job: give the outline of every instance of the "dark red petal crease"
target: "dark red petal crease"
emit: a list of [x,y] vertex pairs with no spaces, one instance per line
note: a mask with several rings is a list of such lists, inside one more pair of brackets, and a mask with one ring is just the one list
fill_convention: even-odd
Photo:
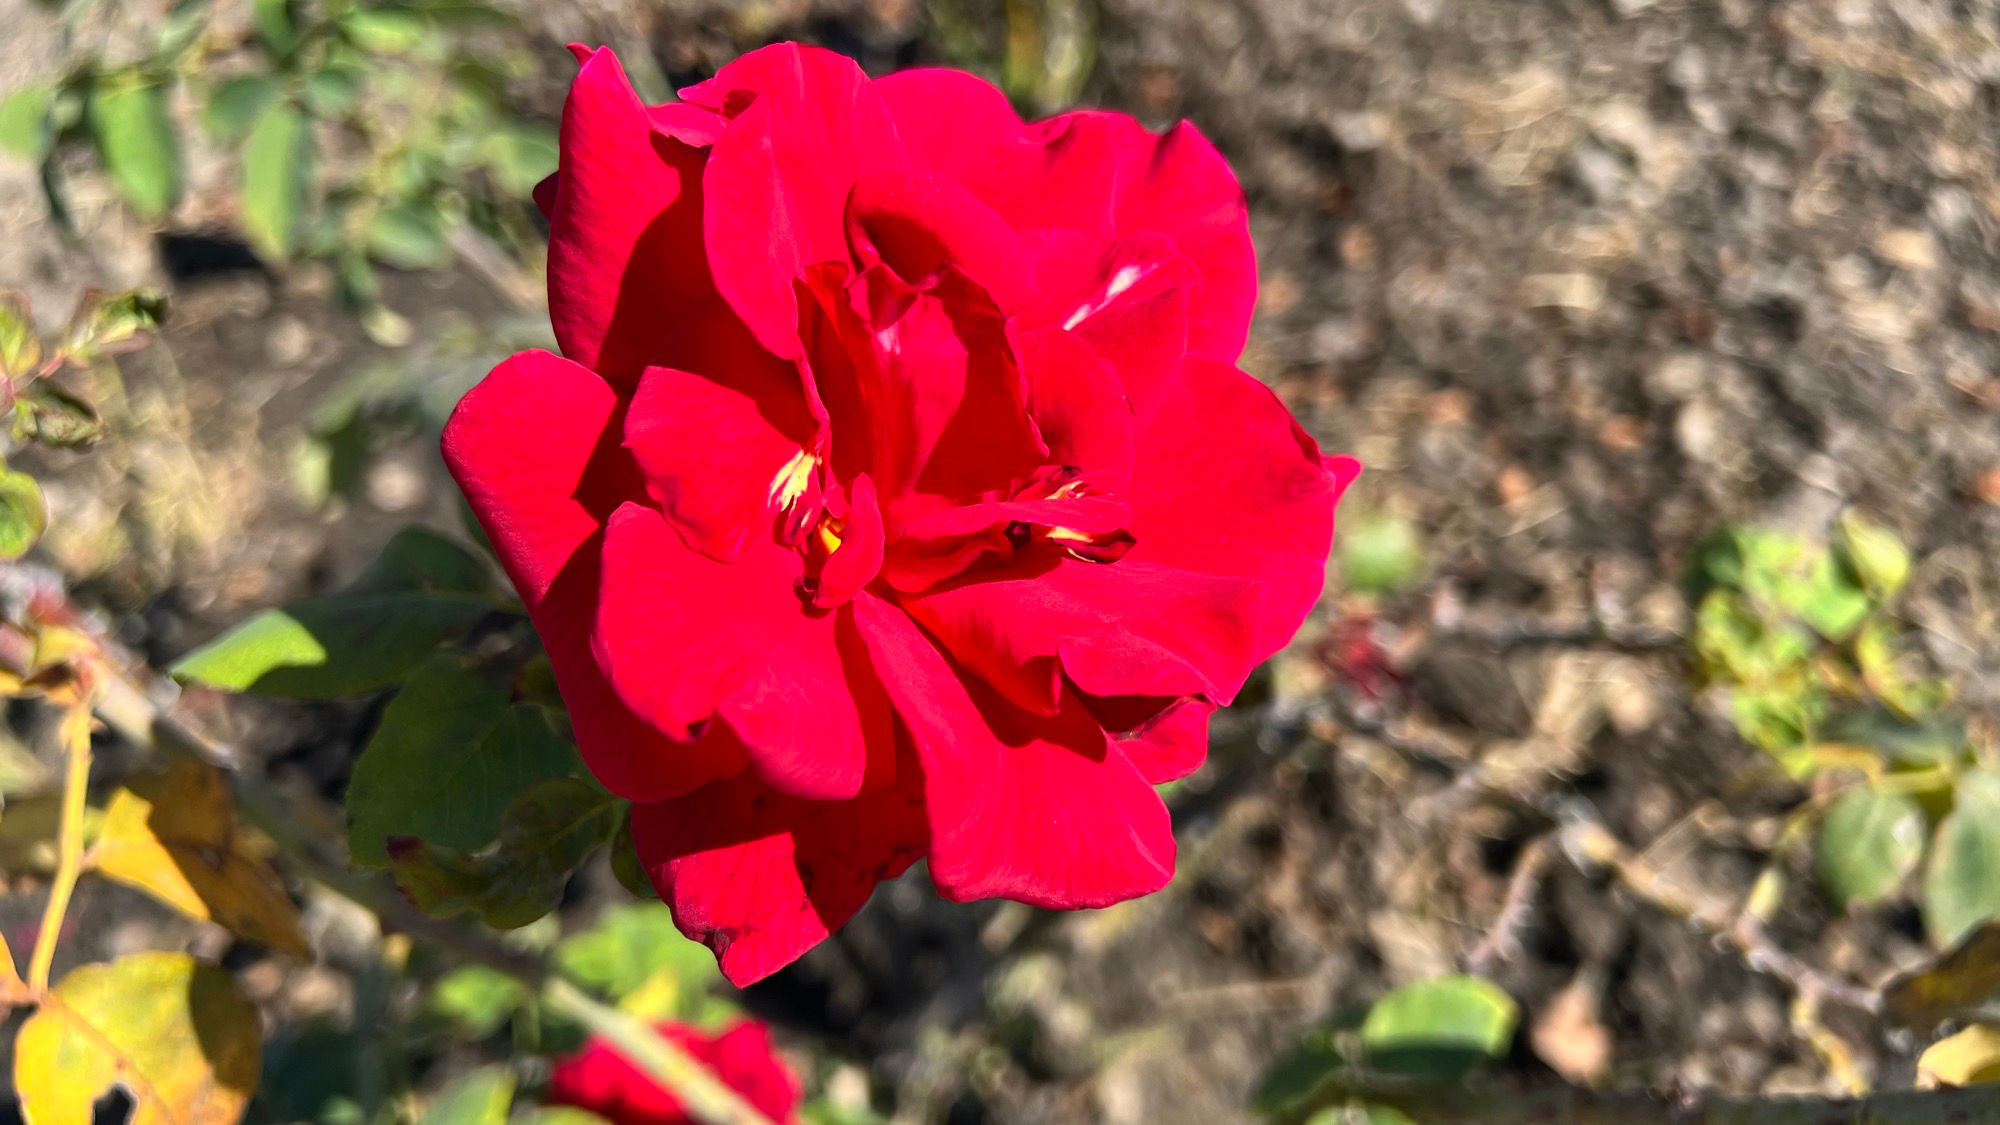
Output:
[[984,290],[1002,314],[1013,314],[1032,298],[1032,265],[1021,237],[997,214],[960,185],[947,177],[906,169],[874,171],[859,178],[847,204],[848,237],[863,269],[879,261],[914,286],[949,265]]
[[[1205,761],[1209,744],[1209,721],[1216,708],[1212,703],[1192,697],[1169,700],[1128,697],[1114,700],[1092,699],[1086,701],[1094,716],[1112,733],[1115,742],[1149,783],[1157,785],[1180,779],[1196,771]],[[1127,722],[1122,713],[1136,706],[1147,713],[1140,720]]]

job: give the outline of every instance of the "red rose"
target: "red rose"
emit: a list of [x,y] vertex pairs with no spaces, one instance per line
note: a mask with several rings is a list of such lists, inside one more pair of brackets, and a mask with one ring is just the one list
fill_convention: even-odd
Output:
[[639,854],[683,931],[711,946],[739,985],[775,972],[850,918],[877,884],[925,856],[940,892],[956,901],[1001,896],[1044,907],[1098,907],[1159,889],[1171,876],[1176,845],[1154,785],[1192,772],[1206,753],[1206,721],[1295,630],[1320,593],[1337,497],[1358,467],[1322,454],[1267,388],[1235,368],[1254,304],[1254,262],[1241,190],[1217,152],[1188,124],[1157,137],[1118,113],[1079,112],[1024,126],[996,88],[960,72],[920,69],[872,82],[845,56],[787,44],[753,52],[663,107],[641,104],[609,51],[586,52],[562,120],[560,172],[537,193],[552,223],[549,303],[563,358],[535,351],[505,361],[462,401],[444,433],[444,454],[542,632],[587,762],[604,784],[632,801]]
[[[577,1054],[557,1060],[550,1076],[544,1102],[589,1111],[616,1125],[693,1125],[697,1120],[687,1113],[678,1099],[605,1040],[592,1037]],[[714,1037],[684,1024],[669,1022],[658,1025],[659,1034],[701,1063],[721,1081],[773,1122],[790,1122],[802,1095],[799,1081],[776,1055],[767,1030],[762,1024],[744,1020]]]

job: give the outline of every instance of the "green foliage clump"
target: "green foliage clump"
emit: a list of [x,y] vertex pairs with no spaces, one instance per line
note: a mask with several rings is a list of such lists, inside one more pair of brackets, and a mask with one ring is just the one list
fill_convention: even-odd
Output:
[[1731,527],[1712,535],[1695,556],[1689,579],[1696,602],[1693,646],[1700,677],[1724,698],[1739,734],[1769,753],[1785,772],[1810,786],[1812,797],[1794,816],[1784,839],[1789,847],[1810,843],[1815,880],[1836,907],[1860,907],[1895,898],[1921,868],[1917,897],[1933,940],[1944,946],[2000,911],[2000,771],[1978,750],[1965,716],[1953,707],[1949,683],[1922,673],[1904,644],[1904,629],[1894,609],[1913,567],[1911,552],[1891,530],[1849,511],[1823,546],[1761,528]]

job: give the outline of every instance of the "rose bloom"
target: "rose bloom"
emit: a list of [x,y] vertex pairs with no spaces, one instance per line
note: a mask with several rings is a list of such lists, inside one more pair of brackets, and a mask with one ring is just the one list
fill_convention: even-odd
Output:
[[854,915],[876,885],[925,857],[938,890],[957,901],[1001,897],[1050,908],[1100,907],[1159,889],[1172,875],[1176,843],[1156,785],[1191,773],[1205,757],[1208,719],[1297,628],[1320,594],[1338,496],[1359,467],[1323,454],[1266,386],[1236,369],[1255,301],[1255,265],[1242,190],[1214,148],[1186,123],[1157,136],[1124,115],[1084,110],[1025,125],[991,84],[955,70],[912,70],[872,82],[845,56],[785,43],[748,54],[664,106],[642,104],[610,51],[586,51],[562,118],[560,171],[536,193],[550,220],[549,295],[560,355],[514,355],[465,396],[444,431],[444,454],[542,634],[585,761],[605,786],[634,802],[633,834],[642,863],[683,931],[713,948],[730,980],[748,984],[792,961]]
[[[696,1125],[697,1119],[687,1113],[680,1100],[606,1041],[593,1036],[578,1053],[555,1061],[544,1098],[545,1103],[590,1111],[615,1125]],[[680,1023],[666,1022],[656,1027],[659,1034],[705,1066],[717,1078],[773,1122],[792,1122],[802,1094],[799,1081],[776,1054],[766,1027],[759,1023],[745,1020],[714,1036]]]

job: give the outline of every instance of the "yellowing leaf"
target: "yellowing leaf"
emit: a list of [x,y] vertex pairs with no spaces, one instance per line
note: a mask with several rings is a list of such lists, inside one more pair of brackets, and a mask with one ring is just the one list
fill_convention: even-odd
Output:
[[274,871],[238,827],[226,780],[214,767],[191,759],[178,759],[162,773],[118,791],[108,805],[95,849],[97,870],[105,876],[144,891],[192,917],[212,921],[249,940],[303,958],[309,954],[298,912]]
[[1921,1088],[1959,1087],[2000,1081],[2000,1028],[1985,1024],[1973,1024],[1926,1049],[1917,1062],[1917,1083]]
[[238,995],[228,973],[179,953],[148,952],[74,970],[58,984],[37,1012],[22,1026],[15,1048],[15,1081],[26,1125],[90,1125],[95,1100],[115,1085],[125,1087],[135,1103],[129,1125],[234,1125],[241,1117],[257,1081],[261,1059],[260,1028],[254,1009]]
[[1883,1016],[1892,1025],[1927,1031],[1941,1021],[1982,1006],[2000,992],[2000,921],[1988,921],[1973,928],[1960,942],[1931,961],[1895,975],[1882,986]]

